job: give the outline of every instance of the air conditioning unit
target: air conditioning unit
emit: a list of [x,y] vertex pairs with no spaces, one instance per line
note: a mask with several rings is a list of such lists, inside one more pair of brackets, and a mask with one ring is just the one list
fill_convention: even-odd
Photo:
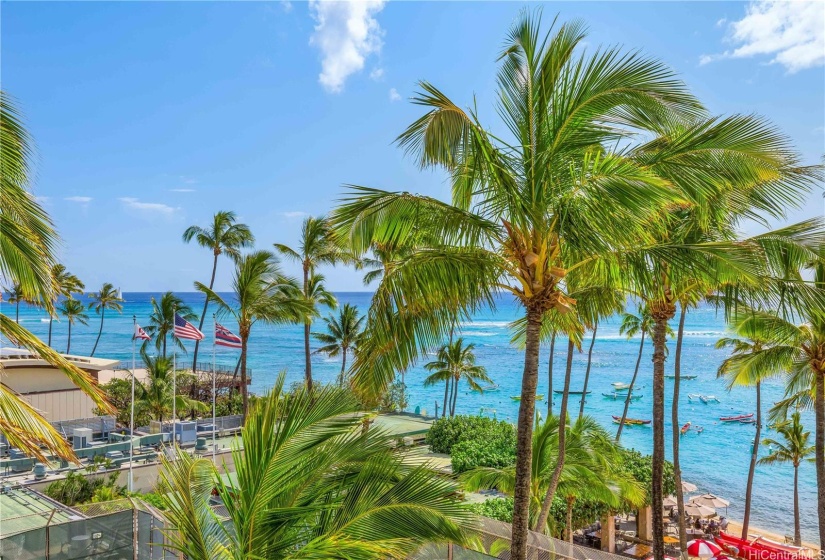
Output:
[[73,437],[72,441],[73,445],[73,449],[83,449],[88,447],[93,438],[93,431],[88,428],[75,428],[73,431]]

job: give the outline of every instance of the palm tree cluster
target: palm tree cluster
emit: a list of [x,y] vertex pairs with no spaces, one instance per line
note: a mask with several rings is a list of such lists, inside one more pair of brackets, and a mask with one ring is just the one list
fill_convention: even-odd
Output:
[[424,386],[431,386],[443,382],[445,383],[444,403],[442,415],[446,417],[449,411],[450,417],[454,416],[459,384],[462,380],[466,381],[471,390],[483,393],[483,387],[477,382],[481,381],[489,383],[493,381],[488,377],[485,366],[476,364],[474,352],[475,344],[465,344],[464,339],[459,337],[438,349],[436,360],[425,364],[425,369],[431,373],[424,381]]
[[[394,377],[447,337],[457,317],[467,317],[505,291],[521,304],[524,357],[513,490],[514,506],[511,558],[524,559],[530,518],[534,418],[540,344],[556,333],[568,334],[571,353],[585,330],[595,331],[605,303],[587,297],[588,292],[619,294],[618,307],[629,297],[645,306],[649,319],[645,330],[653,344],[653,458],[652,503],[661,503],[664,457],[666,336],[678,310],[685,314],[701,300],[713,297],[728,316],[741,303],[789,312],[794,309],[822,310],[825,297],[820,285],[797,272],[812,262],[821,262],[823,227],[815,219],[744,239],[738,234],[744,221],[783,221],[788,208],[801,205],[822,169],[802,166],[790,141],[758,115],[713,116],[667,66],[653,59],[615,47],[584,51],[585,28],[581,22],[555,23],[543,33],[539,14],[525,12],[511,28],[500,56],[498,78],[496,135],[482,122],[475,107],[466,110],[432,84],[423,81],[413,102],[425,110],[396,140],[422,168],[442,168],[449,176],[453,198],[448,202],[421,195],[354,186],[330,218],[336,235],[356,258],[380,247],[405,247],[383,271],[368,314],[366,338],[351,369],[354,386],[367,395],[381,394]],[[653,507],[654,559],[664,559],[662,509]],[[795,375],[799,391],[816,388],[821,375],[813,365]],[[557,461],[544,501],[545,507],[559,488],[564,460]],[[674,359],[677,392],[682,335],[679,328]],[[570,383],[565,383],[561,416],[566,419],[566,399]],[[566,442],[559,441],[559,456],[564,458]],[[677,476],[679,447],[674,447]]]

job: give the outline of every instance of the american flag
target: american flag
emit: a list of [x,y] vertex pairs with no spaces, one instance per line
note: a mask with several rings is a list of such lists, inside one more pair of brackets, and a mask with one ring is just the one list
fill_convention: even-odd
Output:
[[133,338],[139,340],[150,340],[151,338],[145,331],[143,328],[136,324],[135,325],[135,330]]
[[204,334],[190,323],[176,313],[175,312],[174,323],[174,336],[180,339],[195,340],[204,340]]
[[215,322],[215,343],[217,346],[221,346],[238,349],[242,349],[242,341],[240,337],[234,334],[227,328]]

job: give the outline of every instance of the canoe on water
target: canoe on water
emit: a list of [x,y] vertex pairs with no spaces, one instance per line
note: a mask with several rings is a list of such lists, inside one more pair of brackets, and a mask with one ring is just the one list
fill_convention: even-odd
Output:
[[[568,391],[569,396],[570,395],[575,395],[590,394],[592,391],[589,390],[585,392],[581,391]],[[564,394],[564,390],[554,390],[553,392],[556,394]]]
[[722,422],[741,422],[742,420],[746,420],[751,418],[755,415],[752,413],[748,414],[743,414],[725,417],[721,417],[718,419]]
[[625,391],[630,389],[630,384],[625,383],[621,382],[613,382],[612,385],[615,391]]
[[[603,396],[615,400],[620,400],[624,401],[627,397],[627,393],[617,393],[603,393]],[[633,400],[638,400],[644,396],[640,394],[638,395],[634,394],[629,397]]]
[[691,422],[686,422],[680,429],[680,431],[681,435],[685,435],[689,430],[691,426]]
[[[692,380],[696,379],[699,375],[680,375],[680,380]],[[664,376],[665,378],[670,379],[675,379],[675,377],[677,376],[668,374]]]
[[[649,420],[646,420],[629,418],[625,418],[624,425],[648,425],[653,421]],[[621,423],[621,416],[612,416],[614,423],[618,424]]]

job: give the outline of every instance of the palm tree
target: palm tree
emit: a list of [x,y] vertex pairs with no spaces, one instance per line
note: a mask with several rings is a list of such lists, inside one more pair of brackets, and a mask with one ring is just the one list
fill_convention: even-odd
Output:
[[[339,246],[334,242],[327,218],[322,216],[320,217],[308,217],[303,221],[300,242],[297,250],[283,244],[274,244],[275,249],[281,254],[292,260],[300,263],[302,271],[302,291],[307,299],[311,302],[311,278],[318,266],[324,264],[334,264],[346,257]],[[305,362],[305,377],[308,387],[312,388],[310,337],[311,323],[305,323],[304,328]]]
[[[67,271],[64,265],[60,264],[56,264],[52,266],[52,275],[55,288],[53,292],[52,305],[56,304],[59,297],[71,298],[76,294],[82,294],[85,289],[85,284],[76,276]],[[49,318],[48,345],[51,346],[54,313],[49,312]]]
[[22,287],[18,284],[14,284],[8,291],[8,303],[15,305],[15,322],[19,324],[19,311],[21,302],[27,302],[27,298],[23,292]]
[[75,322],[79,323],[83,325],[88,325],[88,316],[85,312],[85,308],[81,301],[71,298],[70,298],[63,301],[61,305],[56,310],[67,319],[68,325],[68,333],[66,354],[70,353],[71,336],[72,326]]
[[[585,415],[566,427],[565,462],[557,486],[567,505],[567,538],[572,541],[573,526],[570,522],[573,505],[577,499],[587,497],[619,509],[624,506],[631,508],[641,507],[646,501],[647,495],[642,485],[621,468],[622,462],[620,457],[621,447],[594,418]],[[546,490],[552,483],[557,464],[559,444],[559,417],[553,416],[538,424],[533,434],[533,447],[531,477],[530,517],[534,522],[539,516]],[[488,488],[495,488],[504,493],[512,494],[515,486],[515,466],[502,468],[479,467],[461,476],[466,490],[473,491]],[[558,528],[552,526],[551,518],[545,517],[537,529],[544,532],[558,533]]]
[[[171,491],[163,496],[166,516],[177,531],[170,532],[171,548],[190,560],[226,560],[244,558],[356,558],[365,560],[402,559],[428,542],[449,542],[469,546],[476,519],[456,497],[459,485],[424,466],[414,464],[388,446],[390,437],[373,429],[363,433],[358,405],[352,395],[329,385],[310,392],[306,387],[287,395],[283,373],[270,394],[261,398],[242,429],[243,447],[232,450],[236,474],[229,483],[222,479],[216,464],[184,454],[174,463],[165,461],[160,480]],[[226,509],[225,517],[218,517],[210,505],[213,491]]]
[[[236,223],[236,214],[231,211],[219,211],[214,214],[211,224],[205,228],[194,225],[187,228],[184,232],[182,237],[184,242],[189,243],[194,239],[199,246],[211,250],[213,255],[213,265],[208,288],[213,289],[219,255],[224,254],[236,261],[240,256],[240,249],[252,246],[254,242],[254,237],[247,225]],[[198,353],[200,340],[196,340],[193,355],[193,362],[192,371],[196,371]],[[202,331],[209,301],[205,301],[198,328]]]
[[[16,105],[6,92],[0,90],[0,177],[0,275],[14,285],[19,285],[24,296],[31,301],[41,301],[50,316],[54,313],[54,284],[51,272],[55,263],[54,250],[59,241],[49,216],[30,192],[32,141],[21,120]],[[33,407],[4,385],[0,383],[0,430],[12,446],[45,463],[47,451],[69,461],[75,457],[70,445]],[[4,315],[0,313],[0,333],[13,344],[24,347],[64,373],[70,381],[85,393],[103,413],[111,413],[113,409],[91,376],[46,345],[30,332]]]
[[[306,285],[303,291],[304,300],[307,308],[313,311],[308,315],[304,321],[304,334],[310,333],[313,317],[320,316],[319,307],[324,306],[333,310],[337,307],[337,301],[335,297],[331,292],[327,291],[324,284],[325,278],[322,274],[311,272]],[[312,384],[311,370],[305,370],[310,373],[305,378],[305,382],[311,390]],[[307,339],[305,337],[305,349]]]
[[747,483],[742,528],[742,538],[747,538],[751,511],[753,483],[758,456],[762,425],[761,384],[766,377],[778,374],[774,371],[761,369],[757,371],[748,365],[751,356],[770,346],[763,329],[773,323],[772,314],[761,311],[749,310],[744,306],[739,306],[730,321],[731,330],[736,334],[737,338],[724,337],[717,341],[716,348],[730,348],[733,352],[719,367],[718,376],[727,378],[729,390],[736,386],[751,386],[755,388],[756,398],[756,432],[751,454]]
[[122,299],[118,296],[118,292],[111,283],[104,283],[99,292],[91,294],[92,301],[89,304],[89,309],[94,309],[96,313],[100,314],[100,323],[99,332],[92,350],[89,356],[94,356],[98,344],[102,334],[105,310],[108,309],[122,313]]
[[315,351],[333,357],[342,356],[342,364],[340,373],[337,381],[339,386],[343,386],[345,378],[348,350],[355,350],[362,333],[365,316],[359,315],[357,307],[347,303],[340,308],[338,316],[332,314],[323,319],[327,327],[327,333],[312,333],[315,338],[324,345]]
[[180,394],[174,395],[173,366],[173,361],[163,356],[151,357],[146,353],[145,349],[141,349],[141,354],[147,374],[145,380],[136,382],[135,405],[141,412],[145,412],[154,420],[162,422],[167,418],[171,417],[173,410],[182,411],[193,410],[201,412],[209,411],[208,405]]
[[629,407],[637,378],[643,353],[646,334],[647,335],[651,334],[652,326],[652,318],[648,308],[640,303],[635,314],[627,312],[622,314],[622,321],[618,332],[630,339],[641,333],[639,349],[636,363],[627,396],[625,400],[624,407],[615,438],[618,443],[620,440],[622,431]]
[[447,404],[449,404],[450,416],[454,416],[459,383],[462,379],[466,380],[472,390],[484,392],[478,382],[481,381],[489,383],[493,381],[487,376],[485,367],[475,363],[474,344],[464,344],[464,338],[460,337],[453,341],[443,346],[439,349],[436,360],[427,363],[424,367],[432,373],[425,379],[424,385],[429,386],[442,382],[451,383],[452,394],[449,403],[445,400],[444,415],[447,411]]
[[[149,322],[145,330],[154,340],[156,348],[164,359],[167,355],[167,338],[171,337],[172,344],[185,353],[186,349],[182,342],[174,335],[174,317],[176,313],[187,321],[194,321],[197,317],[190,307],[179,297],[169,290],[163,294],[158,301],[153,295],[151,299],[152,311],[149,318]],[[150,341],[146,340],[143,345],[144,349]]]
[[802,543],[801,538],[798,487],[798,469],[801,463],[815,452],[815,446],[807,444],[811,433],[805,430],[800,420],[800,415],[798,411],[792,414],[791,419],[779,424],[775,430],[783,437],[783,442],[768,438],[762,442],[773,449],[768,456],[759,459],[760,464],[769,465],[783,463],[792,463],[794,470],[794,544],[800,547]]
[[[493,294],[501,290],[511,293],[525,308],[526,331],[525,357],[518,422],[517,455],[512,559],[523,560],[526,554],[532,441],[541,324],[546,313],[566,312],[576,304],[565,295],[565,278],[584,278],[601,267],[601,258],[625,249],[648,247],[653,214],[675,195],[660,178],[613,148],[639,130],[656,131],[665,115],[685,118],[702,112],[698,102],[662,63],[613,48],[590,54],[575,49],[586,36],[582,22],[561,25],[554,33],[542,34],[540,18],[525,12],[512,28],[500,58],[498,108],[504,122],[494,127],[483,127],[474,110],[466,111],[426,81],[414,101],[429,111],[400,135],[398,142],[425,167],[444,167],[452,176],[452,205],[424,196],[356,187],[332,217],[336,229],[358,256],[375,243],[401,243],[423,229],[440,242],[416,248],[384,277],[375,295],[368,319],[369,349],[353,365],[353,380],[364,392],[380,393],[396,373],[445,337],[450,318],[492,302]],[[506,144],[487,131],[506,127],[514,140]]]
[[229,305],[215,292],[199,282],[194,286],[219,306],[219,314],[225,314],[234,318],[238,325],[242,345],[240,358],[241,386],[244,420],[249,411],[247,365],[248,343],[252,327],[257,322],[272,324],[301,323],[316,313],[306,302],[296,281],[284,275],[275,256],[268,251],[256,251],[241,257],[237,262],[232,284],[236,308]]

